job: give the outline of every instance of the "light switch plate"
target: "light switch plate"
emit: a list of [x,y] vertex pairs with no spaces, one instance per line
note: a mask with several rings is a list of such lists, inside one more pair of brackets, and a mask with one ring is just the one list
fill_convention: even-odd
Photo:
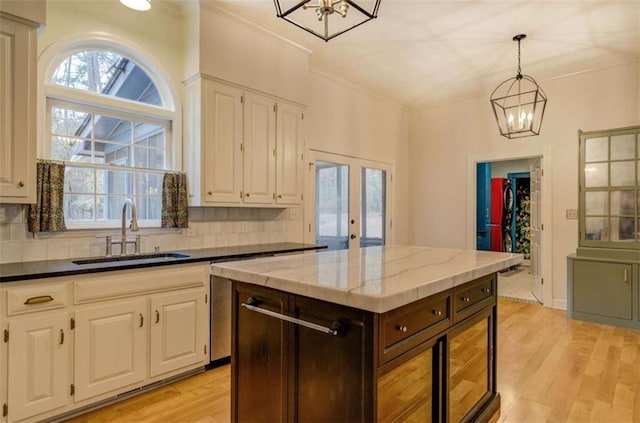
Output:
[[574,220],[578,219],[578,210],[576,209],[566,209],[566,219],[570,219]]

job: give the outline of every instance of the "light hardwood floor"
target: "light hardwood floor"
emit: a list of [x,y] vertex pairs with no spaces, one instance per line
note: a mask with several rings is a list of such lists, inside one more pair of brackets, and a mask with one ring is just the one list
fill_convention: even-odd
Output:
[[[640,421],[640,331],[617,328],[567,319],[563,311],[553,310],[537,305],[499,299],[498,391],[502,394],[501,422],[510,423],[565,422],[606,422],[619,423]],[[76,423],[128,422],[229,422],[229,366],[225,366],[71,420]]]

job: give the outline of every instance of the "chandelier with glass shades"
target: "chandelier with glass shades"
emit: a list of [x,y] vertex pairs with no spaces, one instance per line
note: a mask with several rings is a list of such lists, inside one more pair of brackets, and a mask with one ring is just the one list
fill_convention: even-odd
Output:
[[501,135],[510,139],[539,135],[547,99],[546,95],[542,89],[531,76],[521,74],[521,55],[520,42],[526,37],[525,33],[513,36],[513,40],[518,42],[518,62],[517,75],[501,83],[492,93],[490,99]]
[[346,32],[376,17],[381,0],[274,0],[277,13],[277,16],[326,41]]

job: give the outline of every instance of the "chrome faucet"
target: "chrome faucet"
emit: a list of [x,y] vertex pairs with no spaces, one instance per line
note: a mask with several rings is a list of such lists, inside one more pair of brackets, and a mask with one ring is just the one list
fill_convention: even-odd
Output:
[[134,254],[140,254],[140,235],[136,235],[135,241],[127,241],[126,227],[126,214],[127,204],[130,204],[131,214],[131,220],[130,227],[131,231],[138,231],[139,229],[137,221],[137,209],[134,202],[131,199],[127,198],[124,202],[122,210],[121,229],[121,241],[112,241],[111,236],[107,236],[106,256],[111,256],[111,249],[112,245],[121,245],[121,255],[123,256],[127,254],[127,245],[130,243],[134,244],[135,248]]

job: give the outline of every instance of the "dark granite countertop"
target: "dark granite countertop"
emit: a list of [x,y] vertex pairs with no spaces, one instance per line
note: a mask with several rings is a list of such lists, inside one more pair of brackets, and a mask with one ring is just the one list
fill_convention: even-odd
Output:
[[187,250],[170,251],[186,255],[189,257],[167,258],[160,259],[156,258],[88,264],[73,264],[72,259],[23,262],[0,264],[0,283],[54,277],[132,269],[208,261],[213,262],[226,261],[247,258],[320,249],[326,248],[326,246],[310,244],[284,242],[282,243],[275,243]]

